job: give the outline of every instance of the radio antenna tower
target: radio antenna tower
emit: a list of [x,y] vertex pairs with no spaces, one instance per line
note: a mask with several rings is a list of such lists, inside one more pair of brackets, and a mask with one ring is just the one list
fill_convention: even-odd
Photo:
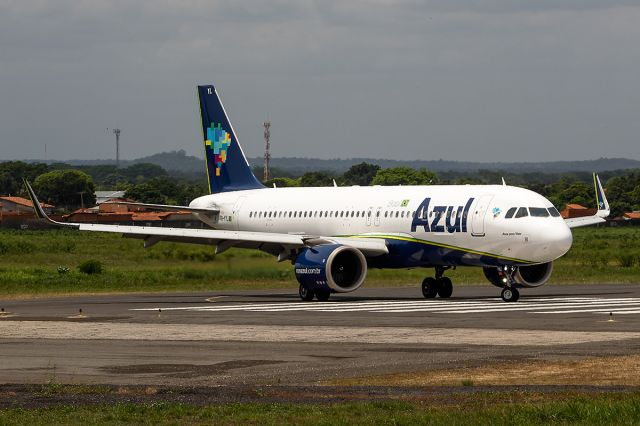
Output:
[[118,128],[112,130],[115,135],[116,137],[116,168],[119,168],[119,157],[120,159],[119,152],[119,140],[121,132],[122,131]]
[[271,157],[270,152],[270,132],[271,122],[263,122],[264,130],[265,147],[264,160],[264,172],[263,181],[267,181],[270,180],[270,161]]

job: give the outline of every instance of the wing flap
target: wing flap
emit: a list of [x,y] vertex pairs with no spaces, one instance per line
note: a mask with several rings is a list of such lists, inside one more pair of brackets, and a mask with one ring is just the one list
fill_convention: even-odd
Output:
[[220,241],[239,241],[262,243],[276,243],[284,245],[304,246],[303,238],[299,235],[269,233],[240,231],[233,231],[206,229],[173,228],[159,227],[152,227],[121,225],[81,224],[74,224],[82,231],[107,232],[118,233],[135,238],[146,238],[154,236],[185,240],[191,241],[196,240],[206,244],[209,242],[215,244]]

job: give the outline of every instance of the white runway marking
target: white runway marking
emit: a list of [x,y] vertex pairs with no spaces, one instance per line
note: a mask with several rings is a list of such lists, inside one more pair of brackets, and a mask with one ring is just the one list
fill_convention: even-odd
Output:
[[185,311],[208,312],[243,311],[248,312],[369,312],[382,313],[406,313],[429,312],[445,314],[471,314],[521,311],[525,313],[542,314],[564,314],[587,313],[599,314],[612,312],[622,314],[640,314],[640,298],[560,297],[551,297],[547,298],[527,298],[515,303],[506,303],[498,298],[475,300],[438,299],[422,300],[390,301],[368,301],[292,302],[205,304],[197,306],[179,307],[160,307],[131,309],[138,311]]
[[47,321],[20,321],[2,320],[0,324],[0,342],[4,339],[31,339],[100,340],[209,342],[216,341],[261,342],[276,342],[280,344],[305,343],[377,344],[392,345],[401,344],[523,346],[543,346],[568,345],[595,342],[621,341],[640,338],[640,332],[607,332],[464,328],[440,328],[323,326],[195,324],[166,324]]

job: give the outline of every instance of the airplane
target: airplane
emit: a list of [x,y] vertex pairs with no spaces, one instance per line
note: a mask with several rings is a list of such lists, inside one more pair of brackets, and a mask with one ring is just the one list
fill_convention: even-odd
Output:
[[46,215],[29,183],[25,183],[38,217],[57,225],[88,231],[121,233],[126,237],[143,239],[145,249],[163,241],[213,245],[217,254],[232,247],[257,249],[275,256],[278,261],[291,261],[299,287],[299,297],[304,301],[327,301],[332,293],[345,293],[357,290],[364,282],[369,268],[434,268],[434,274],[424,279],[421,287],[424,298],[449,298],[453,291],[452,281],[444,275],[447,270],[461,266],[481,266],[487,281],[501,289],[501,297],[506,303],[519,300],[519,289],[540,286],[549,281],[555,260],[567,253],[573,243],[571,228],[604,222],[610,211],[599,177],[593,174],[598,208],[593,216],[564,220],[551,202],[541,195],[527,189],[505,185],[465,185],[302,187],[267,188],[254,176],[214,85],[204,85],[197,88],[200,107],[206,164],[210,193],[195,199],[187,206],[135,203],[125,203],[152,209],[189,211],[213,229],[189,229],[55,222]]

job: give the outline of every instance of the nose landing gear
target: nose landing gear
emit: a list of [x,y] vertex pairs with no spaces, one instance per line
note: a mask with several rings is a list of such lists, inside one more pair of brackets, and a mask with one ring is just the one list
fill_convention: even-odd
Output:
[[504,266],[502,269],[498,269],[498,274],[504,284],[503,290],[501,292],[501,297],[504,302],[515,302],[518,300],[520,295],[518,289],[515,287],[516,283],[514,276],[517,270],[514,266]]
[[448,278],[443,276],[445,271],[452,267],[446,266],[437,266],[435,269],[435,278],[429,277],[425,278],[422,283],[422,293],[425,298],[435,298],[437,295],[441,298],[447,298],[451,297],[453,290],[452,281]]

